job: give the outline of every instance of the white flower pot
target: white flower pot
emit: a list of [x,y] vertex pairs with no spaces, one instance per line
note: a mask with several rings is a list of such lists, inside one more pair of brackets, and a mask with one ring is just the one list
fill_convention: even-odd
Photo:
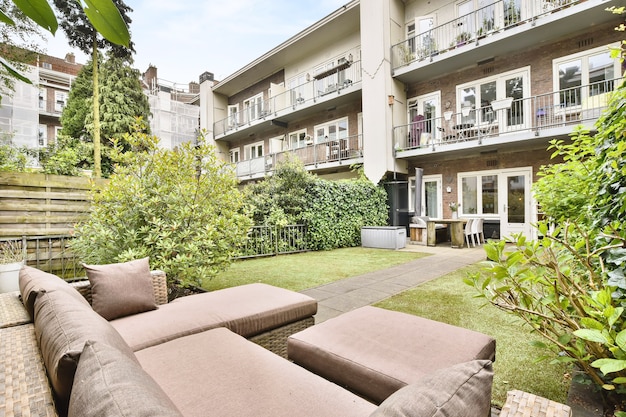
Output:
[[15,263],[4,264],[0,264],[0,293],[19,291],[19,273],[23,265],[23,262],[13,262]]

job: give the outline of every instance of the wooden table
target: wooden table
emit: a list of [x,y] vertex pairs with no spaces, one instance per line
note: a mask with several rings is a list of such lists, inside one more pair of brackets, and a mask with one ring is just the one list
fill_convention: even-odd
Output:
[[427,222],[427,246],[436,246],[436,239],[435,228],[436,224],[446,224],[450,225],[451,246],[454,248],[464,248],[464,227],[467,219],[429,219]]

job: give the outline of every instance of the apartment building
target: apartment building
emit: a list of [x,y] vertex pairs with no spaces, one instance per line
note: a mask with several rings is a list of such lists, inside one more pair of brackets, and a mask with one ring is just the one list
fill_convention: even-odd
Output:
[[498,237],[520,232],[532,236],[531,224],[540,216],[530,188],[541,165],[550,163],[549,140],[567,137],[579,123],[592,128],[624,72],[618,60],[610,57],[609,46],[617,47],[623,34],[614,30],[622,18],[604,10],[618,2],[603,0],[429,0],[354,0],[299,33],[217,84],[200,83],[200,119],[224,158],[234,163],[241,182],[253,181],[271,174],[274,165],[288,154],[296,154],[310,171],[328,179],[354,177],[353,164],[362,164],[367,177],[375,183],[384,183],[390,195],[390,224],[407,226],[413,214],[441,217],[451,217],[450,203],[459,205],[459,217],[483,217],[486,237]]
[[62,111],[67,102],[71,85],[83,65],[76,63],[73,54],[69,53],[63,58],[39,55],[36,62],[29,66],[25,75],[31,80],[33,84],[28,84],[21,82],[15,82],[15,91],[11,93],[3,93],[0,108],[0,133],[9,136],[15,147],[26,147],[35,149],[47,146],[49,141],[53,143],[61,127],[59,119]]

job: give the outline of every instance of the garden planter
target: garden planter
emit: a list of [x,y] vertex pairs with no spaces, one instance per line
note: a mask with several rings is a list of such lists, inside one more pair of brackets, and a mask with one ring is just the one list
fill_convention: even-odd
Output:
[[19,291],[19,273],[22,267],[23,263],[21,262],[13,262],[15,263],[0,264],[0,293],[4,293],[8,292]]

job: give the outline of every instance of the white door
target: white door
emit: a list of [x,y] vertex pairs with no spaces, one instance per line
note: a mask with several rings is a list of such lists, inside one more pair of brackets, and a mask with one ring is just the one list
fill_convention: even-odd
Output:
[[531,206],[532,202],[531,189],[531,179],[532,173],[531,169],[524,170],[508,171],[501,174],[501,182],[504,186],[499,188],[499,201],[503,201],[500,223],[500,234],[501,238],[505,238],[509,237],[513,234],[521,233],[530,238],[531,236]]
[[422,204],[421,215],[433,218],[443,218],[442,205],[442,179],[441,175],[435,175],[431,176],[423,176],[422,193]]

